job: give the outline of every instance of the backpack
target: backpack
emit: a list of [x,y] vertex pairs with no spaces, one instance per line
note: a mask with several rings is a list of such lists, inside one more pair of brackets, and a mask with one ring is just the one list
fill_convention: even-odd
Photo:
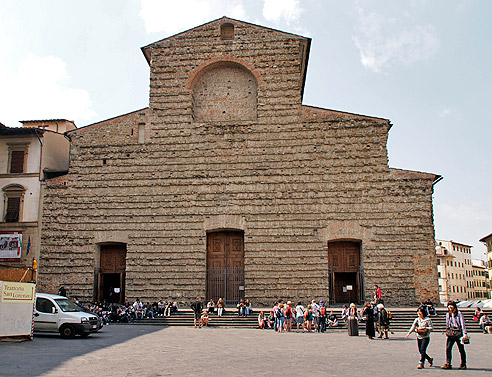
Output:
[[304,319],[307,320],[309,316],[309,310],[306,310],[304,313]]
[[291,318],[292,316],[292,309],[289,307],[287,307],[285,311],[285,314],[286,318]]

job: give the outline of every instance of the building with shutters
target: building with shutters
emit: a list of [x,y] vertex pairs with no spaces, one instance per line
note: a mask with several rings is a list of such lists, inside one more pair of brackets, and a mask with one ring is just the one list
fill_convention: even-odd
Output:
[[43,184],[46,178],[66,173],[68,169],[69,141],[62,135],[65,131],[75,129],[74,123],[63,119],[53,119],[37,121],[23,121],[23,127],[10,127],[0,124],[0,186],[2,197],[0,201],[0,280],[13,281],[28,281],[34,278],[32,273],[26,273],[26,269],[31,267],[33,258],[39,258],[40,233],[40,219],[42,203],[42,194]]
[[492,233],[479,240],[485,245],[486,249],[486,253],[488,276],[487,286],[488,292],[488,297],[492,299]]
[[56,291],[63,284],[71,294],[85,300],[153,300],[163,297],[188,304],[198,296],[235,302],[246,296],[256,305],[269,305],[278,298],[297,300],[324,299],[333,304],[371,300],[373,284],[381,286],[386,304],[416,304],[426,297],[437,301],[438,292],[432,204],[433,186],[441,178],[434,174],[389,168],[386,145],[391,123],[386,119],[314,107],[302,104],[311,39],[224,17],[141,48],[150,69],[150,107],[66,132],[71,141],[69,173],[47,182],[43,215],[43,233],[38,282],[41,290]]

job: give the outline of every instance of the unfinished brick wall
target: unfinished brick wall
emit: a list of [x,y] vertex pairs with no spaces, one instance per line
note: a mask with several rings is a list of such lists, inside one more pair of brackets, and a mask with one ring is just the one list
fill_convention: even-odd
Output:
[[[301,102],[307,40],[301,37],[232,20],[220,19],[143,48],[151,67],[150,108],[71,132],[71,167],[64,186],[48,182],[46,189],[42,253],[39,272],[40,286],[52,290],[64,283],[75,296],[92,300],[96,288],[94,278],[98,265],[98,245],[110,242],[127,244],[126,298],[152,300],[162,297],[188,302],[198,295],[205,296],[207,231],[231,229],[244,231],[245,269],[245,294],[256,304],[269,304],[280,297],[293,300],[326,299],[328,294],[328,241],[346,239],[360,241],[366,298],[372,297],[372,286],[379,283],[389,304],[415,304],[425,297],[437,300],[437,275],[435,268],[432,196],[434,175],[388,168],[386,144],[390,126],[388,120],[303,106]],[[220,38],[220,26],[224,21],[234,24],[233,40]],[[231,78],[231,102],[220,95]],[[145,125],[145,143],[139,143],[138,130]],[[257,89],[256,114],[249,93]]]

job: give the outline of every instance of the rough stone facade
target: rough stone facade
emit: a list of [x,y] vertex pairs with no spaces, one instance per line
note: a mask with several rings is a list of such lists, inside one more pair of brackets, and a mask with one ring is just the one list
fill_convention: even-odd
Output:
[[[434,240],[432,197],[436,175],[388,168],[386,143],[390,124],[389,120],[303,106],[302,98],[310,39],[234,20],[223,18],[142,48],[150,66],[150,104],[148,108],[69,132],[71,147],[69,175],[48,181],[45,192],[42,249],[39,267],[40,290],[56,291],[63,283],[72,295],[88,300],[96,298],[101,244],[124,244],[126,249],[125,298],[153,300],[163,297],[188,302],[198,295],[206,296],[207,274],[207,232],[232,230],[244,232],[244,294],[256,304],[269,304],[280,297],[293,300],[326,299],[329,295],[328,241],[352,241],[360,245],[361,296],[354,301],[372,298],[372,286],[379,283],[388,304],[413,304],[425,298],[438,299],[438,292]],[[232,37],[229,25],[227,38],[221,35],[221,24],[233,24]]]

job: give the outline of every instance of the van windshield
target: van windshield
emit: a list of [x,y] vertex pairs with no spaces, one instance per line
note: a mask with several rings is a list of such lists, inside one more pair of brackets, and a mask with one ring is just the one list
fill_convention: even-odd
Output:
[[76,312],[80,311],[80,307],[77,306],[73,301],[66,299],[58,299],[54,300],[56,301],[60,308],[63,312]]

